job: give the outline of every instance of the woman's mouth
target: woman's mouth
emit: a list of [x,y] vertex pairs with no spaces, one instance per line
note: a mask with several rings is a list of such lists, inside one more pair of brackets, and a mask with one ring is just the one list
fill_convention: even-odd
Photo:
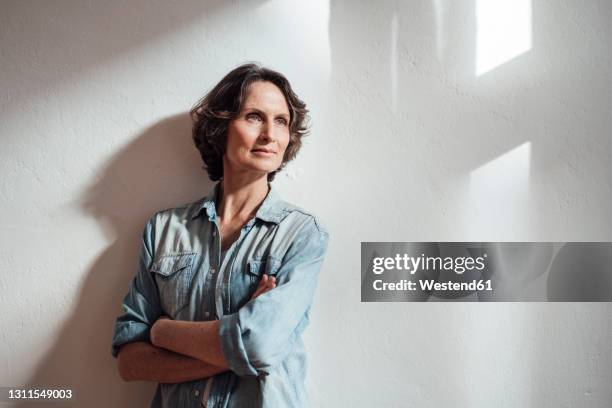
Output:
[[257,155],[267,157],[273,156],[277,153],[273,151],[268,149],[255,149],[251,151],[253,152],[252,153]]

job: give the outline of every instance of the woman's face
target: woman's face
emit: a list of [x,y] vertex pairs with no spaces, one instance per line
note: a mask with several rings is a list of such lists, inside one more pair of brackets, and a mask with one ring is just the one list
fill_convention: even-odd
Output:
[[284,95],[278,87],[270,82],[256,81],[249,86],[246,99],[237,117],[230,122],[228,128],[226,153],[223,158],[224,172],[225,177],[230,173],[237,174],[247,172],[266,174],[277,170],[282,163],[283,157],[289,141],[289,124],[290,114]]

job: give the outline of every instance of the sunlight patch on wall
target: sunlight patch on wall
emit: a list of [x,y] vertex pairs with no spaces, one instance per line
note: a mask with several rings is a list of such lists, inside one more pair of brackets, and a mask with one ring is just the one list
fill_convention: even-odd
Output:
[[531,142],[526,142],[521,145],[474,170],[470,173],[469,200],[470,215],[468,221],[470,232],[470,239],[489,240],[493,238],[491,234],[502,234],[503,237],[498,236],[494,239],[500,239],[504,237],[513,237],[518,240],[527,239],[524,235],[529,232],[529,215],[528,210],[530,178]]
[[476,7],[476,76],[480,76],[528,51],[532,48],[532,9],[531,0],[477,0]]

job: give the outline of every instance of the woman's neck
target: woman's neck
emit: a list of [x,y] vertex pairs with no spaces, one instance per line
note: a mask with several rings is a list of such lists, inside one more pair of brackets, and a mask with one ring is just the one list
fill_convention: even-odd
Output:
[[268,193],[269,189],[267,179],[267,174],[262,177],[252,180],[246,180],[233,177],[225,177],[220,183],[219,198],[217,210],[217,215],[221,219],[223,224],[227,224],[231,222],[237,222],[244,223],[253,217]]

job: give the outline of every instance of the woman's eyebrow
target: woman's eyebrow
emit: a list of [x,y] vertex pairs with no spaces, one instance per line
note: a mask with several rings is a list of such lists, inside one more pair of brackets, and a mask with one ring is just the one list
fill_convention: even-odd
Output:
[[247,106],[243,108],[243,112],[256,112],[261,114],[265,113],[264,112],[257,108]]
[[283,113],[276,115],[275,118],[279,118],[283,119],[288,122],[289,122],[289,115],[285,114],[286,113]]
[[[246,106],[243,110],[246,112],[246,111],[255,112],[262,114],[263,114],[267,113],[265,112],[260,109],[259,108]],[[283,113],[276,114],[275,117],[282,117],[286,119],[290,118],[289,117],[289,114],[282,112]]]

